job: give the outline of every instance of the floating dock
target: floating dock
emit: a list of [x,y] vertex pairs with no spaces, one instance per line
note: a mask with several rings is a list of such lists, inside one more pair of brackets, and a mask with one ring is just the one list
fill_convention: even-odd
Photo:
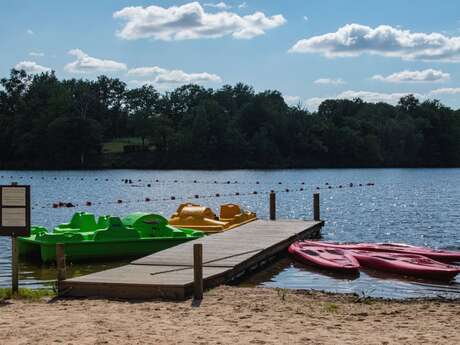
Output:
[[64,280],[59,283],[60,294],[66,296],[82,296],[87,297],[94,296],[112,298],[141,299],[167,299],[182,300],[192,295],[194,283],[193,256],[193,244],[202,243],[203,263],[203,285],[205,290],[216,286],[234,281],[245,275],[262,267],[272,260],[278,255],[285,252],[290,244],[297,240],[318,237],[324,221],[278,220],[256,220],[235,229],[185,243],[134,261],[127,265],[79,277]]

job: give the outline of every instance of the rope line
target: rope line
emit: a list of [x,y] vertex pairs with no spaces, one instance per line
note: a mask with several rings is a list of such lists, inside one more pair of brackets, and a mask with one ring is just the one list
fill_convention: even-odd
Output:
[[[64,177],[50,176],[42,176],[40,177],[28,176],[1,175],[0,179],[21,180],[41,180],[64,181],[73,181],[77,180],[84,181],[107,182],[119,182],[130,185],[138,183],[147,183],[151,186],[153,184],[205,184],[228,185],[240,184],[243,185],[276,185],[306,185],[305,181],[282,182],[282,181],[257,181],[219,180],[195,180],[175,179],[171,180],[167,179],[143,178],[138,179],[124,178],[100,178],[86,177],[68,176]],[[325,186],[330,185],[326,181]]]
[[[238,197],[245,196],[264,195],[272,193],[285,193],[302,192],[312,189],[302,187],[300,188],[289,188],[274,190],[274,189],[262,191],[252,191],[228,193],[217,193],[201,195],[197,194],[189,196],[181,196],[179,197],[173,196],[158,198],[145,197],[141,199],[126,200],[120,199],[109,201],[102,201],[94,202],[90,201],[78,202],[65,202],[61,201],[53,203],[50,205],[42,205],[38,203],[35,203],[32,208],[61,208],[86,207],[90,207],[100,205],[118,205],[139,203],[160,202],[172,201],[180,199],[181,200],[205,199],[225,197]],[[353,184],[351,183],[347,185],[341,185],[311,188],[315,191],[326,190],[344,190],[356,187],[367,187],[374,186],[374,183],[360,184]]]

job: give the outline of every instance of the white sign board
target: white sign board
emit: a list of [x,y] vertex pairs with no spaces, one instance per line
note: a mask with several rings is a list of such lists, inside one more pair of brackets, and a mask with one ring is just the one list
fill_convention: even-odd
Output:
[[1,194],[2,200],[2,206],[21,206],[25,207],[26,205],[26,188],[24,187],[3,187],[2,190],[2,196]]
[[30,186],[24,186],[12,185],[10,186],[0,186],[0,236],[30,236]]
[[26,212],[25,208],[4,208],[2,211],[1,227],[24,227],[27,225],[26,216]]

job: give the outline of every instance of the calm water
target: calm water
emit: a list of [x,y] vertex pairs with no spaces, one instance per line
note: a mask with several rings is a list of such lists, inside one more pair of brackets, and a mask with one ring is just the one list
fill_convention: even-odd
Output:
[[[127,170],[95,171],[38,171],[32,172],[0,171],[0,184],[15,182],[32,184],[32,219],[34,224],[52,227],[63,222],[67,222],[76,210],[84,210],[98,214],[124,215],[133,211],[155,212],[168,217],[182,201],[193,201],[208,205],[217,210],[220,204],[230,202],[239,203],[245,208],[255,211],[260,218],[268,218],[268,196],[261,192],[290,189],[288,193],[279,193],[277,197],[277,214],[279,218],[311,218],[311,196],[316,187],[320,186],[322,218],[327,220],[323,232],[324,239],[338,241],[402,242],[433,247],[460,250],[460,169],[351,169],[347,170],[286,170],[264,171],[151,171]],[[309,269],[286,259],[251,278],[249,283],[272,287],[327,290],[397,298],[427,296],[460,297],[460,278],[450,284],[440,284],[406,279],[368,271],[353,279],[333,276]],[[46,285],[56,277],[52,267],[21,263],[21,285],[35,287]],[[10,238],[0,238],[0,286],[8,286],[10,277]],[[122,262],[93,265],[76,265],[71,268],[71,273],[77,275],[122,264]],[[52,209],[51,204],[60,201],[83,205],[90,200],[94,206],[86,207]],[[215,195],[218,192],[222,197],[196,200],[193,195]],[[133,184],[129,185],[122,182],[123,177],[131,179]],[[225,196],[238,192],[252,195]],[[147,197],[153,200],[168,199],[160,201],[142,202]],[[375,186],[357,186],[374,181]],[[326,183],[334,187],[341,185],[345,187],[328,189]],[[121,204],[116,203],[118,199],[123,200]],[[169,200],[174,195],[177,200]]]

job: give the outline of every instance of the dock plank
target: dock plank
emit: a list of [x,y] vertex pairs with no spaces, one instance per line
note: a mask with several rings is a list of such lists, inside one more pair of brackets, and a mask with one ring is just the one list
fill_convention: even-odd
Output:
[[203,243],[203,283],[205,288],[211,288],[220,284],[234,280],[248,271],[255,269],[277,254],[284,251],[293,242],[298,239],[311,238],[317,236],[324,223],[319,221],[281,220],[274,221],[256,220],[237,228],[182,244],[134,261],[128,265],[62,281],[59,287],[60,294],[75,296],[98,296],[137,299],[165,298],[176,299],[183,299],[191,295],[193,283],[193,243]]
[[290,221],[268,221],[258,220],[226,232],[221,233],[206,237],[192,242],[188,242],[158,253],[153,254],[137,260],[133,261],[133,264],[144,265],[190,265],[193,261],[193,252],[192,248],[194,243],[203,243],[203,265],[206,266],[211,262],[215,265],[219,264],[220,259],[226,261],[229,266],[232,261],[229,257],[243,256],[247,258],[253,256],[258,253],[249,256],[244,254],[253,251],[262,251],[282,241],[289,240],[311,226],[313,226],[318,222]]

